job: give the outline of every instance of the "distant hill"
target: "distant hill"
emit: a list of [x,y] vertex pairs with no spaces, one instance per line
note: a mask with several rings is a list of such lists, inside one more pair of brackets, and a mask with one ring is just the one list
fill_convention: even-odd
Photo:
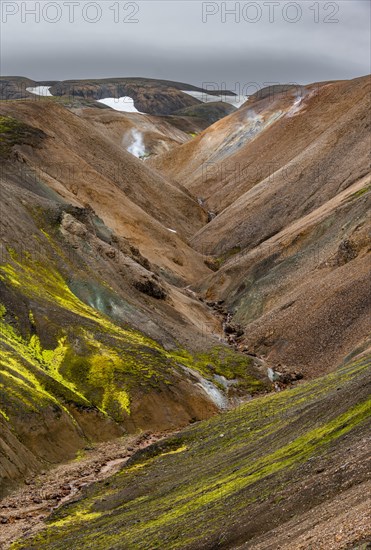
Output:
[[[82,99],[89,99],[98,100],[111,97],[115,98],[126,97],[132,98],[138,111],[156,115],[168,115],[184,108],[201,104],[199,100],[183,92],[182,90],[189,91],[206,92],[201,88],[189,84],[170,81],[144,78],[117,78],[101,79],[69,80],[58,82],[38,82],[22,77],[0,77],[0,99],[17,99],[26,98],[32,95],[27,89],[39,86],[50,86],[50,93],[54,96],[67,97],[71,100]],[[218,95],[221,91],[207,91],[208,95]],[[223,91],[223,94],[234,96],[233,92]]]

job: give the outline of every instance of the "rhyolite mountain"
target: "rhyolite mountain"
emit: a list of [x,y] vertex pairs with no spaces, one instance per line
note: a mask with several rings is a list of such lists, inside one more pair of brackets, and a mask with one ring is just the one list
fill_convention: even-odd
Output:
[[6,100],[28,98],[33,94],[28,90],[40,86],[48,86],[52,96],[68,98],[75,100],[93,100],[97,101],[109,97],[118,98],[127,96],[132,98],[137,109],[142,112],[154,115],[169,115],[186,108],[202,105],[202,100],[193,97],[185,92],[197,92],[212,96],[218,96],[222,93],[226,97],[233,97],[237,95],[233,92],[228,90],[210,90],[183,83],[171,81],[146,78],[119,78],[57,81],[45,81],[39,82],[23,77],[2,77],[0,79],[0,99]]
[[[189,85],[143,79],[38,83],[24,79],[26,87],[49,86],[54,98],[18,94],[16,78],[4,77],[9,95],[0,100],[1,222],[0,310],[1,314],[0,415],[0,476],[3,495],[39,471],[72,458],[87,444],[141,431],[182,430],[134,456],[118,475],[92,486],[50,517],[48,527],[34,538],[17,541],[13,548],[41,549],[248,548],[332,548],[351,549],[368,541],[362,525],[367,487],[366,435],[369,407],[370,210],[370,78],[263,89],[238,109],[220,102],[204,104],[183,91],[201,91]],[[149,114],[116,112],[106,107],[97,108],[98,93],[112,93],[115,85],[121,95],[133,97],[138,110]],[[353,525],[337,541],[341,518]]]

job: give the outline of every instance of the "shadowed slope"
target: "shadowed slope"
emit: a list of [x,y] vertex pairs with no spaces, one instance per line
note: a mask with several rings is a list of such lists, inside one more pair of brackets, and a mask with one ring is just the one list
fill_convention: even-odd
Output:
[[223,374],[241,383],[240,394],[264,388],[257,378],[263,378],[247,358],[238,355],[218,341],[212,333],[220,330],[217,322],[205,306],[186,293],[166,283],[152,271],[150,263],[126,242],[118,238],[90,211],[42,198],[16,186],[3,182],[2,195],[4,214],[1,221],[0,311],[1,317],[0,413],[3,437],[0,449],[1,491],[7,490],[13,483],[46,465],[73,457],[76,451],[90,441],[113,438],[124,431],[172,429],[216,412],[220,406],[227,405],[228,399],[216,386],[215,374]]

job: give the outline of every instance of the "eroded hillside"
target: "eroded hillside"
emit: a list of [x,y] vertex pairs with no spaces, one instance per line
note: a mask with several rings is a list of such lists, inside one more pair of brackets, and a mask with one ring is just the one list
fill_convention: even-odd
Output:
[[[183,91],[195,89],[184,84],[155,81],[72,82],[76,96],[67,98],[67,83],[47,83],[58,98],[17,94],[16,79],[3,80],[13,97],[0,102],[1,216],[0,314],[2,356],[0,366],[0,458],[1,492],[8,493],[24,479],[30,484],[36,473],[72,459],[90,445],[144,432],[164,433],[197,424],[138,453],[116,476],[89,488],[74,502],[55,513],[46,529],[33,540],[14,544],[14,548],[188,548],[277,548],[308,548],[307,532],[314,533],[318,548],[328,549],[339,534],[336,522],[329,526],[326,508],[332,503],[351,526],[334,547],[347,549],[368,537],[364,527],[367,509],[361,499],[367,481],[366,438],[370,293],[369,202],[370,78],[330,82],[298,87],[284,86],[258,92],[237,110],[224,103],[203,104]],[[94,105],[103,85],[146,101],[155,114],[121,113]],[[208,127],[211,117],[231,113]],[[294,532],[299,546],[289,541],[287,533]],[[355,508],[348,518],[343,502]],[[323,533],[315,525],[318,510]],[[26,86],[41,84],[23,79]]]
[[366,338],[369,330],[368,315],[370,304],[368,276],[370,268],[369,241],[370,177],[369,173],[370,127],[370,77],[365,77],[351,81],[322,83],[304,87],[272,88],[254,95],[236,112],[213,125],[191,142],[155,158],[150,164],[189,189],[213,213],[212,220],[192,237],[191,244],[197,250],[213,256],[215,273],[200,285],[207,300],[223,300],[245,328],[244,344],[249,350],[265,356],[279,367],[287,365],[300,368],[308,377],[333,368],[347,353]]
[[[0,269],[2,342],[1,382],[2,386],[1,417],[4,432],[1,454],[2,490],[49,463],[70,459],[89,440],[103,440],[142,429],[167,430],[204,418],[227,406],[231,397],[239,398],[266,388],[266,373],[254,365],[252,359],[235,352],[224,342],[220,319],[187,287],[210,273],[203,257],[189,246],[186,238],[206,221],[207,214],[189,194],[180,190],[117,144],[112,135],[97,130],[96,126],[59,105],[47,100],[8,102],[1,105],[2,157],[2,264]],[[229,389],[226,379],[233,380],[234,387]]]

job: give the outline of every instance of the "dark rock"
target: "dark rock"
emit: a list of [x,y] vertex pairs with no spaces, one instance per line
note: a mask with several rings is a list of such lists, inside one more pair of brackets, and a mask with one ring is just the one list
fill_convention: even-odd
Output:
[[158,282],[153,279],[144,279],[134,282],[134,287],[141,292],[157,299],[165,299],[167,295],[165,290]]
[[340,244],[338,249],[336,261],[339,266],[343,265],[356,258],[357,256],[357,251],[355,243],[345,238]]
[[[236,326],[229,323],[225,323],[223,327],[225,333],[228,334],[236,334],[238,330],[238,329]],[[243,335],[243,332],[242,333]]]

